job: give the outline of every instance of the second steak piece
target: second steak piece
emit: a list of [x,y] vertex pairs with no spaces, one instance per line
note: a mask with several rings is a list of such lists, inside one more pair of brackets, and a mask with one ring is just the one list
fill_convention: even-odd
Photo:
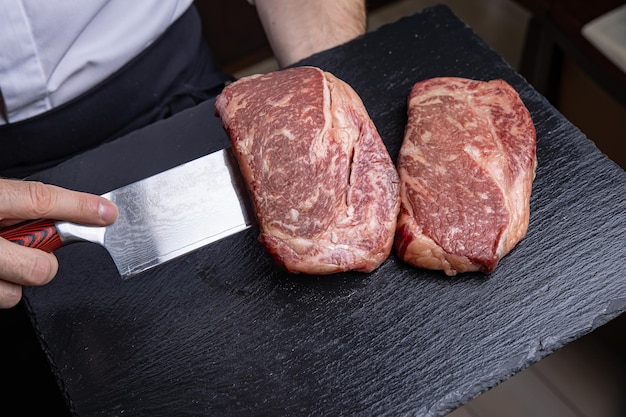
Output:
[[477,271],[492,272],[502,256],[509,252],[526,233],[529,220],[529,203],[536,165],[534,124],[528,111],[514,89],[502,79],[485,82],[460,78],[442,77],[420,82],[414,85],[408,100],[408,121],[398,161],[398,169],[401,180],[401,207],[396,238],[396,246],[399,256],[408,263],[424,268],[444,270],[447,275],[454,275],[458,272]]
[[351,87],[331,74],[314,67],[300,67],[244,78],[226,87],[216,101],[216,110],[231,141],[243,176],[249,191],[261,231],[259,240],[275,261],[289,271],[313,274],[327,274],[350,270],[369,272],[375,269],[388,257],[392,247],[399,205],[399,181],[397,172],[385,147],[361,100]]

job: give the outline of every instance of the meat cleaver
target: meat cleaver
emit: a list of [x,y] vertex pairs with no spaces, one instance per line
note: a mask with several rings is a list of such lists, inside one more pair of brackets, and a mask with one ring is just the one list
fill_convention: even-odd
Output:
[[69,243],[83,241],[100,244],[108,250],[122,278],[126,279],[189,252],[245,229],[256,223],[239,170],[231,148],[226,148],[102,195],[118,205],[119,215],[114,224],[104,227],[85,226],[67,222],[42,219],[24,222],[0,230],[0,237],[22,245],[51,252]]

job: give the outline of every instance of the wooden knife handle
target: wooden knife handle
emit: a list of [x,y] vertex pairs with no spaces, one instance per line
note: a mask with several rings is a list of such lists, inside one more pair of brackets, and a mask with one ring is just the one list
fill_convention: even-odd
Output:
[[0,237],[23,246],[40,249],[47,252],[51,252],[61,247],[63,243],[55,226],[55,221],[43,219],[41,220],[36,220],[23,222],[15,225],[0,229]]

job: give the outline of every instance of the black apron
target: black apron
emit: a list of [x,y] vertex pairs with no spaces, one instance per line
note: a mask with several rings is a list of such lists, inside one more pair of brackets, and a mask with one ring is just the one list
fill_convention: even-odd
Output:
[[0,177],[23,178],[37,171],[48,168],[70,157],[185,109],[219,93],[226,82],[233,79],[221,71],[203,40],[201,22],[196,9],[192,6],[162,35],[138,56],[104,81],[80,96],[43,114],[21,121],[0,126]]

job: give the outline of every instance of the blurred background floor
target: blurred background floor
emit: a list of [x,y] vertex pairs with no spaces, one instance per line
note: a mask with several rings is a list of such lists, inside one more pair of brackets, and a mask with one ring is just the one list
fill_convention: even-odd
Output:
[[[620,317],[556,352],[451,413],[448,417],[626,417],[626,358],[625,351],[626,317]],[[370,30],[435,4],[446,4],[516,70],[520,70],[531,13],[514,0],[400,0],[376,9],[370,13],[369,24]],[[553,103],[571,122],[582,130],[605,153],[624,168],[626,154],[625,109],[590,79],[584,71],[566,57],[561,68],[559,93]],[[271,57],[236,72],[237,77],[274,70],[277,64]]]

